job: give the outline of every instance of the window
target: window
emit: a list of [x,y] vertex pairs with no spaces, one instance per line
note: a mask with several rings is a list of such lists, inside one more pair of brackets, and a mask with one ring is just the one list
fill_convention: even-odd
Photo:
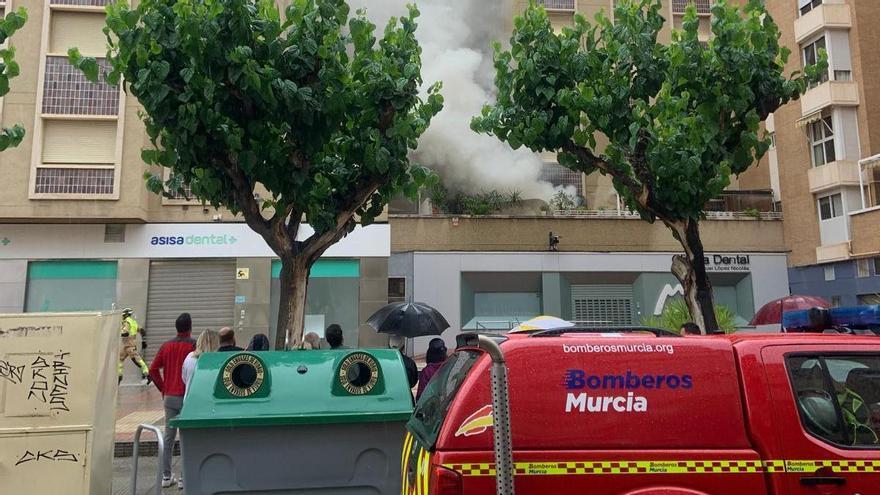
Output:
[[880,293],[875,293],[873,294],[863,294],[857,296],[858,304],[861,305],[880,305]]
[[824,277],[825,281],[832,281],[836,279],[836,274],[834,265],[824,266]]
[[548,10],[575,11],[575,0],[539,0],[537,3],[544,6]]
[[843,214],[842,199],[840,193],[820,198],[819,203],[820,216],[821,220],[827,220],[844,215]]
[[[814,65],[818,62],[820,50],[826,49],[826,43],[824,35],[811,43],[804,46],[802,50],[803,54],[803,66],[805,67]],[[817,85],[828,81],[828,74],[827,71],[825,73],[820,75],[820,79],[818,81],[811,83],[810,87],[814,87]]]
[[874,274],[874,275],[879,276],[880,276],[880,257],[876,257],[878,258],[873,258]]
[[812,150],[812,165],[816,167],[835,161],[836,157],[832,120],[830,116],[826,116],[821,119],[809,124],[808,132]]
[[406,296],[406,278],[402,277],[390,277],[388,280],[388,303],[401,302],[405,302]]
[[865,278],[870,276],[870,259],[856,259],[857,277],[860,278]]
[[711,14],[711,3],[715,3],[710,0],[673,0],[672,4],[673,14],[684,14],[688,5],[690,4],[694,4],[699,15],[707,15]]
[[99,311],[112,309],[116,299],[117,265],[116,261],[32,261],[28,263],[25,302],[25,312]]
[[812,435],[827,442],[842,446],[880,448],[880,355],[812,355],[786,358],[786,362],[803,426]]
[[799,0],[798,4],[799,6],[800,15],[804,15],[806,14],[823,3],[823,0]]
[[831,299],[831,305],[834,309],[835,308],[841,307],[842,303],[841,296],[832,296]]
[[574,171],[556,163],[550,163],[548,162],[543,164],[541,171],[541,180],[548,182],[558,189],[560,187],[570,191],[570,188],[574,188],[577,198],[584,198],[584,192],[581,172]]
[[482,354],[475,351],[459,351],[450,356],[428,384],[418,402],[408,426],[425,449],[432,449],[437,439],[447,411],[450,405],[471,369]]

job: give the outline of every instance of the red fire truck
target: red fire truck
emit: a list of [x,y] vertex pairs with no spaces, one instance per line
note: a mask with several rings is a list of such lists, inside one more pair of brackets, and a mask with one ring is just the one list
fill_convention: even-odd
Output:
[[[874,336],[795,334],[678,337],[655,331],[604,332],[593,329],[569,328],[528,334],[489,337],[463,333],[458,348],[428,386],[409,423],[402,459],[403,495],[491,495],[500,487],[501,454],[494,438],[509,426],[512,463],[504,466],[519,494],[660,495],[880,495],[880,341]],[[502,353],[509,381],[509,395],[505,402],[493,402],[491,349],[482,343],[491,340]]]

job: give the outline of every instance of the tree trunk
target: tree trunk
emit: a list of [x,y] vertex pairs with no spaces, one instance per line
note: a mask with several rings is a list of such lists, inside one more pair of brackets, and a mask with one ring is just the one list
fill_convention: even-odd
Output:
[[673,255],[672,272],[680,282],[684,290],[684,297],[694,323],[698,325],[703,333],[711,334],[720,331],[715,313],[712,288],[707,273],[703,246],[699,231],[699,221],[695,219],[687,220],[665,221],[666,225],[672,230],[674,236],[684,248],[684,254]]
[[280,287],[280,295],[279,308],[275,346],[275,350],[286,350],[300,347],[302,342],[306,309],[306,302],[308,279],[311,267],[303,260],[295,258],[281,258]]

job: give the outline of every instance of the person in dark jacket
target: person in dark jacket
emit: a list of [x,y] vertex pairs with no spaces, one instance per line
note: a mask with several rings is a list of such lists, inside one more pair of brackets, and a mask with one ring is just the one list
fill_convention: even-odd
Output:
[[[170,420],[177,416],[182,408],[185,391],[185,386],[182,377],[182,366],[187,355],[195,349],[195,342],[191,337],[192,321],[189,313],[182,313],[175,322],[177,337],[163,343],[151,364],[149,374],[157,389],[162,393],[165,417],[164,452],[162,471],[163,478],[162,487],[169,487],[176,482],[171,470],[172,454],[176,437],[177,429],[169,425]],[[180,479],[178,484],[181,489],[184,483]]]
[[394,335],[390,337],[389,343],[389,347],[393,349],[397,349],[401,355],[407,376],[409,387],[414,388],[418,382],[418,369],[415,361],[404,353],[404,351],[406,340],[404,337]]
[[268,337],[264,334],[256,334],[251,340],[247,348],[248,351],[265,351],[270,350],[270,345]]
[[447,349],[442,338],[435,338],[430,341],[426,354],[426,366],[421,371],[419,375],[417,392],[415,400],[419,400],[427,385],[435,375],[447,358]]
[[340,325],[336,324],[330,324],[325,331],[325,340],[331,349],[344,349],[348,348],[344,344],[343,331]]
[[220,346],[217,352],[237,352],[245,350],[236,345],[235,334],[234,330],[229,327],[224,327],[219,332]]

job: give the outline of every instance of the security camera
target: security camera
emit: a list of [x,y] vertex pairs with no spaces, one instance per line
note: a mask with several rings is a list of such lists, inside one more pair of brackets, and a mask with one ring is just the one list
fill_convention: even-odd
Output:
[[549,246],[549,251],[554,251],[552,252],[558,251],[558,247],[561,237],[561,236],[556,235],[551,231],[549,234],[548,244]]

